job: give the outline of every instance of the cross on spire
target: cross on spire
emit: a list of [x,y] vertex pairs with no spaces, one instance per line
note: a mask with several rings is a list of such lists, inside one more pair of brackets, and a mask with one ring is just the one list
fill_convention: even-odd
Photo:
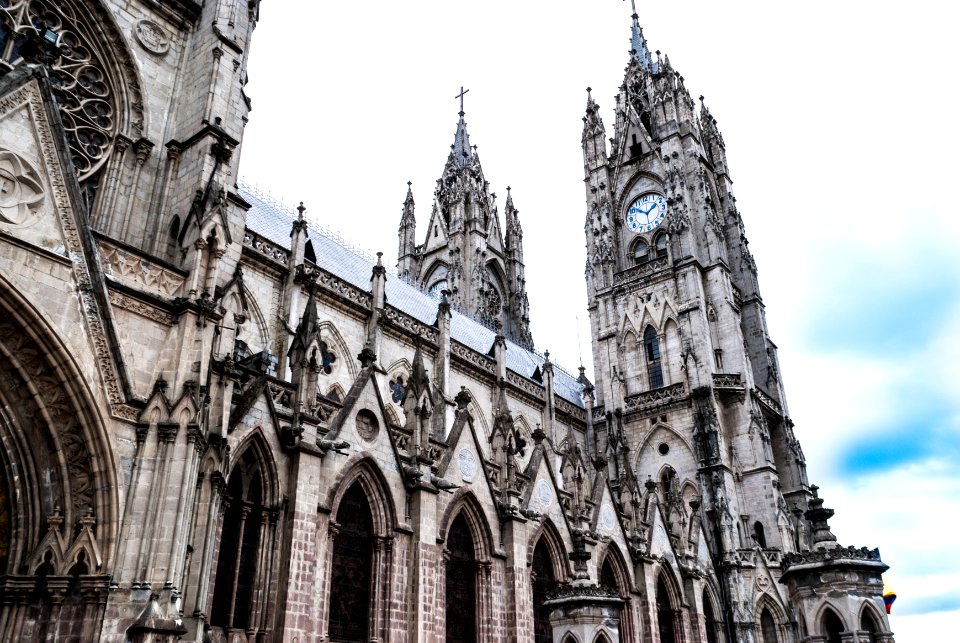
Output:
[[465,114],[464,109],[464,95],[470,91],[469,89],[465,89],[461,85],[461,90],[459,94],[454,97],[459,98],[460,102],[460,108],[459,115],[462,116]]

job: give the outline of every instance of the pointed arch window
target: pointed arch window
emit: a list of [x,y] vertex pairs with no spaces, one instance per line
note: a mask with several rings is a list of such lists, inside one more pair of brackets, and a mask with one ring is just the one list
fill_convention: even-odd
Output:
[[828,609],[824,615],[822,629],[823,634],[826,638],[826,643],[842,643],[842,638],[841,634],[845,629],[842,621],[833,610]]
[[676,643],[676,631],[675,614],[662,573],[658,578],[656,596],[656,601],[658,628],[661,643]]
[[656,332],[652,326],[648,326],[645,331],[643,338],[645,354],[647,365],[649,388],[654,389],[663,387],[664,384],[663,379],[659,341]]
[[373,520],[368,500],[359,482],[355,482],[348,490],[341,501],[336,515],[337,531],[334,538],[330,590],[329,615],[329,637],[331,641],[350,643],[367,642],[371,611],[371,588],[373,545]]
[[447,557],[445,578],[446,622],[446,643],[474,643],[477,639],[477,588],[475,550],[473,538],[462,512],[456,518],[449,529],[447,537]]
[[[617,579],[611,560],[609,555],[604,558],[600,573],[600,581],[602,586],[615,590],[621,598],[625,598],[624,591]],[[625,625],[624,620],[625,610],[619,609],[619,642],[624,642],[624,633]],[[608,640],[604,635],[603,640]]]
[[708,592],[704,589],[702,599],[704,614],[704,619],[706,638],[706,643],[718,643],[718,624],[716,620],[713,603],[710,598]]
[[224,507],[210,620],[211,626],[244,629],[250,625],[250,617],[257,573],[258,552],[262,522],[265,515],[263,503],[263,482],[259,462],[252,449],[247,449],[234,468],[228,480]]
[[779,643],[776,624],[768,608],[764,608],[761,613],[760,623],[762,643]]
[[753,532],[754,539],[759,547],[763,549],[767,549],[767,544],[765,536],[765,531],[762,522],[756,521],[753,526],[754,534]]
[[654,240],[654,252],[656,258],[665,258],[668,254],[668,238],[666,233],[662,232],[656,236]]
[[652,258],[649,245],[642,239],[636,242],[633,249],[634,263],[638,265],[648,261]]
[[534,549],[532,582],[534,614],[534,643],[552,643],[553,639],[550,621],[550,609],[544,605],[549,592],[553,590],[557,584],[551,559],[545,540],[541,538]]
[[867,637],[861,636],[861,640],[865,639],[871,643],[875,643],[878,639],[878,635],[881,631],[876,619],[870,612],[869,609],[864,609],[860,622],[860,630],[867,633]]
[[671,497],[670,494],[679,492],[679,486],[676,472],[671,466],[666,465],[663,469],[660,475],[660,484],[663,500],[666,502]]

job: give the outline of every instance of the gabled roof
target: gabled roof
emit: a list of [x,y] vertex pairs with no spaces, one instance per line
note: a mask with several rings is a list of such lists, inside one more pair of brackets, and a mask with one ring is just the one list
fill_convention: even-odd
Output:
[[[307,230],[317,258],[318,267],[365,291],[369,291],[372,270],[377,261],[368,257],[331,231],[315,227]],[[242,184],[238,189],[242,198],[250,204],[246,224],[251,231],[285,248],[289,247],[290,232],[295,218],[292,212],[286,212],[277,202]],[[405,281],[391,272],[386,284],[387,304],[429,326],[436,322],[438,301],[420,288]],[[483,355],[490,354],[496,335],[495,331],[459,311],[452,310],[451,338]],[[523,378],[533,381],[533,374],[542,368],[545,360],[543,356],[507,340],[507,368]],[[579,408],[583,408],[581,393],[583,387],[576,377],[554,364],[554,386],[556,394]]]

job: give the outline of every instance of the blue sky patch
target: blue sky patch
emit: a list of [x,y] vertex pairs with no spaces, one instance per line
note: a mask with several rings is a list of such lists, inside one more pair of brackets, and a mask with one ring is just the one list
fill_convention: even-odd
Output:
[[803,341],[813,350],[820,352],[844,351],[858,354],[895,356],[909,354],[922,346],[923,339],[934,335],[960,299],[960,279],[949,278],[956,270],[956,261],[932,251],[932,256],[921,262],[882,260],[872,256],[853,260],[840,272],[833,272],[821,282],[821,288],[817,293],[816,306],[820,312],[804,330]]
[[953,412],[950,401],[942,399],[925,391],[918,385],[915,391],[903,390],[903,404],[898,408],[900,415],[890,418],[886,426],[878,426],[872,434],[863,434],[839,448],[837,463],[843,474],[855,476],[889,469],[902,464],[932,456],[955,462],[960,461],[960,443],[956,429],[948,426]]
[[929,613],[954,610],[960,608],[960,594],[953,593],[902,600],[899,596],[893,607],[895,613],[904,615],[917,614],[925,614]]

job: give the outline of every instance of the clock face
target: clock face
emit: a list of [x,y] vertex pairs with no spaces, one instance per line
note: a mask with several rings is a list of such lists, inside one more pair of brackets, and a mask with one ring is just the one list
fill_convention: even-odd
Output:
[[641,233],[650,231],[657,227],[665,218],[667,208],[665,198],[661,195],[652,192],[641,195],[630,207],[625,216],[625,222],[631,231]]

